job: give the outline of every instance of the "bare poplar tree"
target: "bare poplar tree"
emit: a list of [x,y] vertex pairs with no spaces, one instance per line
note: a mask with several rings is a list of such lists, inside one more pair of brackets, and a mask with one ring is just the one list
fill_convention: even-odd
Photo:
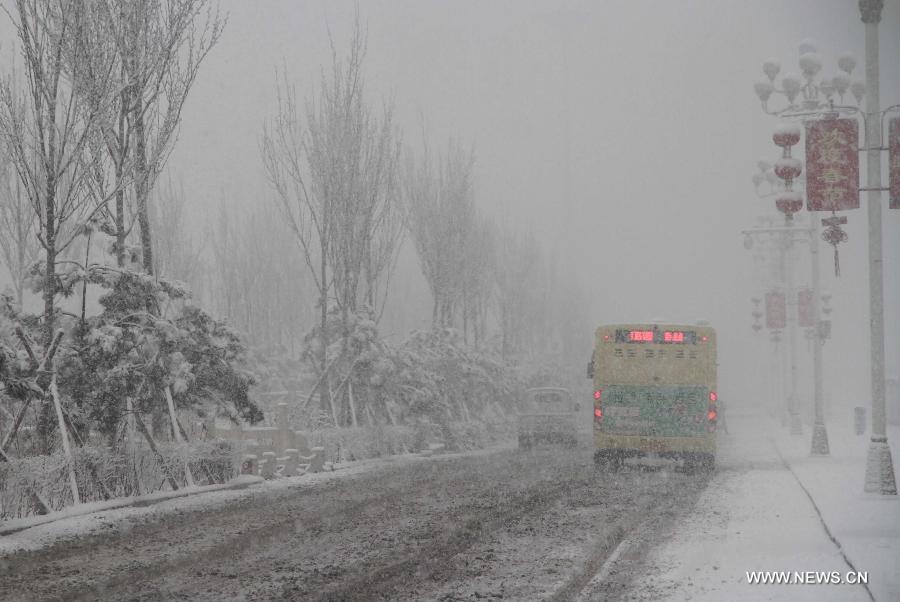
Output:
[[541,317],[540,293],[544,290],[540,277],[541,254],[539,244],[532,234],[523,235],[507,230],[500,235],[497,263],[495,267],[494,276],[497,286],[497,300],[501,341],[501,351],[504,357],[509,358],[519,353],[530,341],[529,339]]
[[393,110],[391,106],[385,107],[380,121],[373,119],[367,107],[363,106],[360,110],[363,121],[358,143],[362,145],[362,160],[357,169],[360,182],[353,201],[358,228],[358,232],[353,232],[358,240],[348,246],[358,249],[361,259],[357,268],[361,272],[365,288],[361,299],[369,309],[380,317],[388,290],[388,281],[396,263],[401,241],[405,231],[401,192],[399,184],[399,166],[401,151],[400,136],[393,124]]
[[311,188],[308,161],[308,137],[298,111],[296,92],[293,86],[287,84],[286,77],[277,84],[278,105],[276,114],[264,128],[261,143],[261,154],[268,178],[276,193],[275,198],[288,227],[293,232],[316,289],[321,337],[319,354],[319,396],[322,409],[336,416],[330,397],[330,383],[326,373],[328,340],[327,331],[328,296],[332,287],[330,263],[333,225],[335,210],[330,198]]
[[38,222],[38,239],[44,252],[43,314],[44,344],[49,348],[55,325],[56,271],[57,257],[76,237],[91,205],[86,182],[90,169],[85,152],[98,116],[93,107],[78,102],[79,97],[89,93],[78,86],[92,85],[89,95],[99,99],[109,96],[109,83],[99,78],[90,81],[66,78],[66,56],[75,61],[87,54],[84,44],[83,33],[86,27],[83,10],[85,3],[74,0],[48,0],[34,1],[16,0],[17,14],[12,17],[18,35],[26,80],[24,90],[20,90],[14,76],[7,76],[0,85],[0,135],[8,148],[15,171]]
[[156,232],[156,241],[159,252],[154,254],[154,273],[190,284],[194,285],[203,269],[203,253],[205,242],[202,238],[198,240],[187,231],[184,210],[186,203],[183,185],[180,181],[176,184],[170,177],[164,184],[156,187],[149,213],[152,230]]
[[492,223],[479,217],[473,228],[466,247],[462,271],[462,283],[461,306],[464,342],[468,343],[471,330],[474,346],[478,347],[485,337],[489,306],[494,290],[494,274],[496,258],[496,230]]
[[[83,225],[94,207],[88,183],[92,168],[87,152],[98,116],[96,109],[109,94],[108,82],[101,77],[85,78],[78,72],[67,69],[67,65],[78,65],[89,53],[85,46],[86,34],[90,29],[86,15],[93,4],[87,0],[16,0],[16,15],[10,15],[18,37],[25,82],[21,90],[15,75],[7,75],[0,84],[0,136],[9,152],[18,180],[36,218],[38,239],[43,252],[43,347],[50,350],[56,324],[57,268],[58,258],[82,231]],[[38,428],[44,450],[48,450],[50,426],[49,404],[44,404]],[[87,96],[99,100],[94,103],[83,103],[78,100]]]
[[39,244],[35,230],[36,218],[28,199],[23,192],[21,182],[9,163],[6,153],[0,154],[0,251],[10,276],[17,305],[22,306],[25,278],[30,267],[37,258]]
[[210,263],[207,273],[213,276],[210,286],[211,300],[217,313],[246,335],[249,342],[255,346],[268,347],[279,344],[288,349],[293,349],[316,318],[312,309],[314,301],[305,265],[296,261],[297,242],[292,235],[283,225],[281,214],[274,205],[247,210],[247,204],[234,200],[222,201],[218,217],[208,235]]
[[[225,22],[208,0],[103,0],[99,8],[91,13],[94,23],[105,35],[93,37],[92,54],[102,57],[114,56],[116,60],[112,73],[117,87],[117,96],[103,113],[102,137],[111,167],[116,197],[115,210],[110,220],[114,225],[107,228],[117,239],[117,255],[120,266],[124,264],[125,242],[136,220],[139,228],[143,267],[147,273],[154,273],[152,226],[150,195],[174,143],[183,107],[203,60],[220,37]],[[132,184],[133,207],[127,207],[125,183]]]
[[453,326],[458,303],[463,293],[468,250],[476,225],[476,214],[472,181],[473,154],[462,150],[459,145],[451,141],[445,156],[439,158],[437,167],[432,162],[427,146],[418,164],[409,159],[405,177],[405,194],[409,215],[409,227],[424,274],[433,295],[433,326]]
[[[332,296],[343,323],[341,356],[350,371],[353,364],[348,347],[350,316],[359,309],[361,300],[375,312],[379,288],[386,295],[386,281],[395,262],[402,231],[402,214],[398,199],[397,172],[400,151],[399,136],[393,122],[392,107],[386,106],[380,115],[374,114],[364,98],[363,63],[365,55],[365,37],[358,18],[347,56],[341,60],[333,43],[331,71],[323,74],[319,94],[307,102],[301,118],[294,89],[285,79],[278,83],[278,112],[263,132],[261,147],[265,167],[276,194],[278,205],[297,240],[318,292],[319,326],[319,371],[328,371],[328,322],[329,300]],[[321,405],[339,422],[339,412],[331,398],[329,374],[320,378]],[[356,411],[351,406],[349,414],[355,417]]]

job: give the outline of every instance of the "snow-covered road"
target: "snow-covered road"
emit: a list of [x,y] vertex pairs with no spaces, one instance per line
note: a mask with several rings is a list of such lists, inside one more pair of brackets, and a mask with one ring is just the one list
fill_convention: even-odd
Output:
[[613,571],[606,561],[628,534],[658,532],[690,510],[709,480],[706,476],[657,471],[629,471],[613,476],[596,474],[587,442],[576,450],[546,448],[523,454],[510,449],[484,455],[385,464],[371,471],[295,488],[262,490],[211,508],[189,507],[170,513],[142,515],[110,523],[107,529],[74,539],[62,539],[45,548],[6,556],[0,564],[0,595],[4,600],[37,599],[169,600],[292,599],[375,600],[573,599],[586,587],[611,599],[626,593],[632,577],[641,574],[640,562],[619,563]]

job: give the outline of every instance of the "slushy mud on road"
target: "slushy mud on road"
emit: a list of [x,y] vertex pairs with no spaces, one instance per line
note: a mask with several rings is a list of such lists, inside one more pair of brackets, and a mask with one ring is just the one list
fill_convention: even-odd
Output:
[[540,447],[525,453],[510,450],[484,455],[450,457],[392,466],[311,486],[255,495],[204,512],[185,511],[121,525],[72,541],[63,540],[41,551],[20,553],[3,559],[0,588],[4,600],[66,599],[105,600],[473,600],[494,599],[527,600],[624,597],[640,568],[633,549],[627,562],[608,562],[619,544],[626,536],[647,547],[677,516],[690,511],[709,478],[675,471],[630,469],[614,474],[597,473],[588,444],[572,449]]

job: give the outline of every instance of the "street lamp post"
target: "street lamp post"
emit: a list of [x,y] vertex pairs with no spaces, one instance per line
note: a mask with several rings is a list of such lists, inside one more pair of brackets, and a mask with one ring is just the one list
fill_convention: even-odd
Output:
[[811,266],[813,342],[814,403],[815,407],[813,437],[810,451],[814,455],[825,455],[829,454],[826,429],[824,422],[821,352],[825,334],[822,326],[820,298],[820,280],[818,272],[818,233],[813,220],[811,227],[795,226],[790,220],[783,226],[758,227],[742,231],[745,237],[745,246],[752,248],[753,237],[768,236],[774,237],[778,248],[780,278],[784,279],[786,290],[786,297],[795,309],[787,312],[788,342],[789,363],[784,366],[784,370],[789,373],[784,378],[786,389],[785,394],[791,434],[797,435],[802,434],[802,427],[797,406],[796,391],[797,353],[796,355],[797,296],[792,267],[793,258],[786,254],[798,243],[808,242],[810,246]]
[[860,0],[859,5],[862,21],[865,25],[866,67],[866,85],[867,89],[865,147],[867,151],[867,170],[869,245],[869,282],[870,304],[872,424],[870,445],[868,450],[864,491],[870,493],[896,495],[897,491],[890,448],[887,441],[885,402],[883,285],[881,183],[881,131],[882,127],[879,92],[879,69],[878,28],[884,0]]
[[[767,327],[770,329],[769,340],[773,347],[768,370],[772,376],[769,394],[773,400],[781,399],[783,403],[777,413],[783,426],[787,425],[787,417],[796,415],[791,399],[795,384],[791,380],[797,371],[791,371],[788,362],[782,360],[782,356],[789,357],[787,352],[780,344],[782,337],[781,328],[787,324],[776,326],[768,312],[772,310],[768,305],[768,294],[765,314],[761,309],[762,298],[753,298],[754,309],[751,315],[754,319],[753,330],[758,333],[763,327],[760,321],[765,315]],[[785,258],[786,242],[782,236],[776,236],[772,227],[772,216],[758,217],[756,227],[741,232],[744,236],[744,249],[752,250],[757,239],[761,239],[754,254],[755,262],[762,263],[770,257],[774,258],[774,265],[770,263],[755,275],[768,288],[772,285],[778,287],[785,283]],[[769,175],[770,184],[774,186],[776,179],[769,163],[765,161],[759,161],[760,173],[754,175],[753,180],[758,189],[760,183]]]
[[[840,56],[838,64],[843,73],[815,82],[816,77],[822,66],[814,45],[808,42],[801,44],[800,66],[805,79],[805,84],[796,76],[788,75],[783,78],[781,90],[775,88],[774,79],[781,68],[777,61],[768,60],[762,68],[769,80],[756,83],[755,89],[767,114],[804,119],[820,118],[841,113],[862,114],[865,130],[864,148],[867,160],[867,183],[862,189],[867,192],[867,210],[869,235],[868,254],[870,320],[870,362],[872,409],[872,434],[868,451],[864,491],[896,496],[897,491],[890,448],[887,440],[885,402],[883,277],[881,183],[881,141],[883,113],[880,108],[879,87],[878,26],[881,19],[883,0],[859,0],[860,16],[865,28],[866,63],[865,84],[859,81],[849,82],[856,61],[849,55]],[[859,104],[866,96],[865,111],[857,107],[835,105],[833,98],[836,93],[843,104],[844,93],[849,89]],[[838,225],[847,219],[834,217],[828,220],[830,241],[834,244],[845,238]],[[769,97],[775,92],[785,95],[789,105],[777,111],[769,111],[767,104]]]
[[820,268],[818,251],[820,235],[816,220],[811,217],[809,227],[809,241],[811,265],[813,334],[812,339],[813,351],[814,393],[814,420],[811,450],[811,455],[829,455],[829,444],[824,419],[822,371],[822,348],[824,341],[824,335],[821,318]]
[[[790,434],[795,435],[802,435],[802,425],[799,414],[797,396],[797,336],[796,301],[793,264],[794,260],[793,243],[789,233],[785,232],[781,242],[785,274],[787,321],[789,341],[790,365],[790,386],[788,399]],[[791,228],[791,218],[786,218],[785,228]]]

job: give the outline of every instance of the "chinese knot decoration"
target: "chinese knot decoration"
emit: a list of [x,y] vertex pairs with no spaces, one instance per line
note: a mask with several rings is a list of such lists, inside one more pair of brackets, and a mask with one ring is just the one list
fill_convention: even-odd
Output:
[[810,211],[830,211],[832,216],[821,221],[826,227],[822,234],[823,239],[834,247],[835,275],[840,275],[838,244],[847,240],[847,234],[840,227],[847,223],[847,218],[835,216],[835,212],[859,208],[859,125],[855,119],[827,118],[806,122],[807,196],[807,206]]
[[775,162],[774,168],[775,174],[785,182],[785,190],[776,197],[776,206],[789,220],[803,207],[803,201],[801,193],[793,191],[793,182],[802,172],[802,165],[799,159],[791,157],[791,147],[799,142],[801,134],[800,127],[794,124],[782,124],[773,132],[773,140],[777,146],[782,148],[782,157]]

